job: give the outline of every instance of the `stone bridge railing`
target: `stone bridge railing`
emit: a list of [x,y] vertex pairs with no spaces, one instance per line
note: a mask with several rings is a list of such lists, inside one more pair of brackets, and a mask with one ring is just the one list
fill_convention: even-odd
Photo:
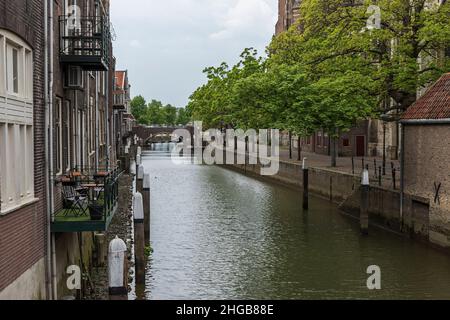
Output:
[[185,129],[191,132],[191,135],[193,135],[194,129],[192,126],[146,126],[140,125],[133,128],[133,134],[144,141],[144,144],[158,142],[169,141],[172,137],[173,132],[178,129]]

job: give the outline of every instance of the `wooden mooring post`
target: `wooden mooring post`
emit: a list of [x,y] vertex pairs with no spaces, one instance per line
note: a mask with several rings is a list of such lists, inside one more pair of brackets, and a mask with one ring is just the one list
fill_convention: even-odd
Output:
[[369,203],[369,195],[370,187],[369,172],[366,168],[363,172],[362,176],[361,187],[361,191],[360,218],[360,223],[361,233],[364,235],[368,235],[369,219],[368,211]]
[[144,231],[145,245],[149,245],[150,243],[150,205],[151,189],[151,185],[150,174],[148,173],[144,173],[143,186],[143,190],[142,194],[143,196],[144,218]]
[[303,161],[302,169],[303,173],[303,208],[304,210],[308,210],[309,208],[309,170],[307,166],[307,158],[304,158]]
[[135,264],[135,276],[136,284],[145,284],[145,269],[146,261],[145,257],[144,230],[144,219],[143,200],[142,193],[136,192],[133,198],[133,206],[134,228],[134,242]]
[[137,166],[137,171],[136,188],[137,192],[141,193],[142,195],[143,189],[144,169],[144,166],[141,164]]

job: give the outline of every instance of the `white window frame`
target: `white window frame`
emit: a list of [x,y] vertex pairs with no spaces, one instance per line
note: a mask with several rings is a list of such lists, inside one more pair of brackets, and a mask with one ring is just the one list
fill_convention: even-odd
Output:
[[[9,96],[19,96],[23,95],[21,88],[21,84],[24,80],[21,74],[21,61],[20,57],[22,51],[20,47],[10,41],[6,41],[6,50],[5,54],[6,60],[5,67],[6,65],[6,90]],[[16,58],[14,64],[14,57]]]
[[72,129],[71,122],[71,105],[70,101],[66,100],[64,102],[65,115],[64,122],[65,122],[64,126],[67,131],[66,134],[65,139],[65,143],[67,147],[66,152],[66,159],[67,161],[65,170],[67,171],[65,172],[70,172],[71,168],[71,144],[72,138],[71,127]]
[[[21,38],[9,31],[0,28],[0,158],[0,215],[5,215],[38,200],[34,197],[34,143],[33,110],[33,51]],[[12,67],[10,50],[17,50],[17,90],[11,90],[12,79],[9,73]]]

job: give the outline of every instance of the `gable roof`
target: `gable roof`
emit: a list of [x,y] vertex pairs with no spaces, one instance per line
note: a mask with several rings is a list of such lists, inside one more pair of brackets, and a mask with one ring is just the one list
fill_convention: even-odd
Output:
[[116,82],[116,90],[124,90],[125,86],[126,71],[117,71],[115,72]]
[[450,73],[446,73],[431,87],[427,90],[425,94],[421,97],[411,106],[406,110],[401,119],[407,121],[410,120],[429,120],[450,119]]

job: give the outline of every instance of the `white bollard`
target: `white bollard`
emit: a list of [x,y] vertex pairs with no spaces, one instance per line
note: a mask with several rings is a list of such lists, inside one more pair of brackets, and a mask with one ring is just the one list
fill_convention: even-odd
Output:
[[370,186],[369,171],[366,169],[364,169],[362,176],[361,182],[361,186],[360,191],[361,189],[360,210],[360,223],[361,233],[364,235],[368,235],[369,223],[369,214],[368,210],[369,204],[369,198]]
[[365,186],[369,186],[370,184],[369,171],[366,169],[365,168],[362,175],[361,184],[361,185]]
[[141,165],[137,166],[136,185],[136,191],[142,194],[143,192],[143,185],[144,171],[144,167],[141,163]]
[[143,208],[143,201],[142,194],[139,192],[135,192],[133,198],[133,217],[135,222],[138,221],[138,222],[144,219]]
[[136,163],[133,159],[133,161],[131,161],[130,166],[130,174],[134,176],[136,175]]
[[148,172],[144,172],[143,184],[143,188],[146,189],[150,189],[151,186],[151,182],[150,175]]
[[144,178],[144,167],[141,163],[138,167],[138,170],[137,175],[139,180],[143,180]]
[[128,300],[128,278],[127,255],[126,256],[127,248],[126,243],[117,236],[116,238],[110,242],[109,246],[108,255],[108,266],[109,288],[109,294],[111,300]]
[[138,154],[136,156],[136,165],[139,166],[142,162],[141,156],[142,155]]

